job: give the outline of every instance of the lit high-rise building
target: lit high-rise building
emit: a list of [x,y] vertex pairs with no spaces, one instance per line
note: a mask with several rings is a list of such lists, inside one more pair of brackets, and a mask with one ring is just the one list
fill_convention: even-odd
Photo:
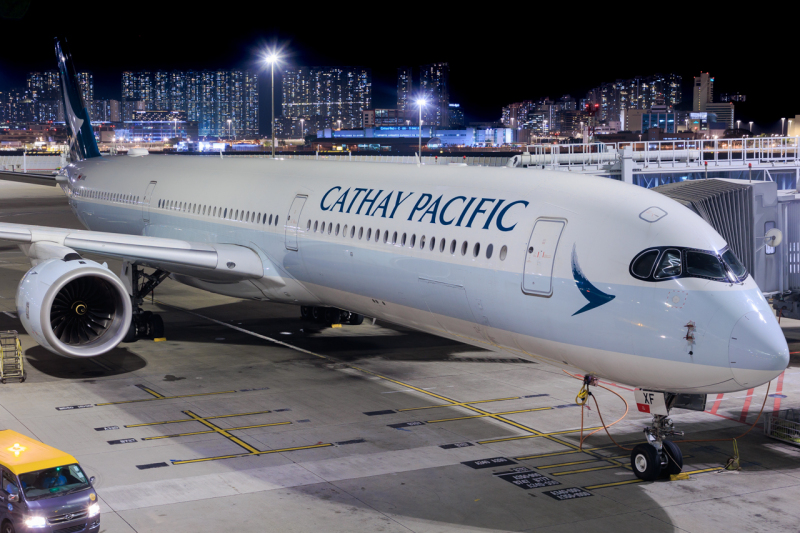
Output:
[[47,71],[43,72],[32,72],[27,75],[26,86],[34,102],[34,121],[42,123],[54,122],[59,120],[63,120],[63,102],[61,101],[60,78],[57,71]]
[[287,118],[303,118],[305,122],[304,126],[309,129],[320,129],[333,127],[350,128],[362,128],[363,111],[372,108],[372,89],[371,70],[363,67],[295,67],[287,69],[283,76],[282,87],[282,117]]
[[412,67],[401,67],[397,69],[397,108],[400,110],[407,111],[413,109],[413,104],[412,100],[413,96],[413,90]]
[[708,72],[701,72],[700,76],[694,77],[693,96],[693,100],[692,104],[694,112],[701,112],[706,111],[706,104],[713,102],[713,90],[714,78],[712,78]]
[[186,92],[186,83],[187,73],[175,70],[169,73],[169,95],[170,105],[169,109],[175,111],[187,111]]
[[125,105],[126,102],[143,102],[144,110],[151,110],[153,106],[154,95],[153,80],[151,72],[147,71],[143,71],[135,72],[127,71],[122,73],[122,99],[124,110],[124,115],[123,120],[130,120],[131,115],[126,114],[140,106],[135,106]]
[[94,92],[93,75],[89,72],[79,72],[77,75],[83,101],[84,105],[88,108],[90,108],[94,99]]
[[449,104],[449,65],[446,63],[433,63],[435,64],[424,65],[420,67],[420,86],[421,96],[428,101],[423,110],[423,120],[426,125],[445,127],[449,126],[448,112]]
[[123,72],[123,120],[131,120],[134,111],[172,111],[186,113],[187,120],[198,123],[198,133],[202,136],[227,136],[229,132],[238,137],[252,137],[258,135],[258,78],[255,72],[222,70],[210,71],[157,71],[151,76],[151,72]]
[[156,71],[153,80],[153,110],[166,111],[170,110],[171,106],[171,97],[169,88],[170,84],[170,76],[168,72],[164,71]]

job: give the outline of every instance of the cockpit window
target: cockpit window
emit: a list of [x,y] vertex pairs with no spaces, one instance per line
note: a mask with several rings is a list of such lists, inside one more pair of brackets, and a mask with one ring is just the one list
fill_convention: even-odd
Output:
[[695,251],[686,251],[686,270],[689,275],[698,277],[709,278],[716,280],[723,281],[727,279],[726,274],[724,270],[723,265],[718,256],[703,252]]
[[681,273],[681,254],[679,250],[675,249],[668,249],[663,253],[654,277],[657,279],[669,278],[679,276]]
[[653,267],[659,255],[659,250],[649,250],[639,255],[634,261],[631,268],[632,273],[636,276],[642,278],[648,278],[652,272]]
[[731,249],[729,249],[722,254],[722,258],[726,265],[740,281],[746,277],[747,273],[745,266],[738,259]]
[[730,248],[726,247],[722,252],[681,247],[669,247],[665,246],[647,249],[639,253],[631,262],[629,269],[630,275],[645,281],[655,282],[678,278],[694,277],[729,283],[738,283],[744,281],[749,273]]

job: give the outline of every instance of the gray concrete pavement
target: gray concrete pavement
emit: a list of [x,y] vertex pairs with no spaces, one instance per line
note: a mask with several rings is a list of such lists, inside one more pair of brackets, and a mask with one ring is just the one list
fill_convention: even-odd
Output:
[[[0,244],[0,330],[19,329],[26,356],[29,380],[0,386],[0,427],[24,432],[75,455],[98,483],[104,532],[188,532],[211,531],[350,532],[573,531],[577,528],[614,532],[799,531],[800,449],[763,437],[760,424],[739,442],[743,470],[719,472],[732,451],[731,442],[695,442],[682,444],[689,480],[634,484],[627,454],[600,432],[587,440],[588,453],[577,450],[580,413],[573,400],[581,384],[555,367],[501,356],[380,322],[333,329],[301,321],[296,307],[216,296],[169,281],[161,285],[147,308],[164,316],[167,342],[138,341],[91,360],[67,360],[41,349],[23,331],[13,309],[16,286],[29,264],[14,246]],[[754,390],[710,398],[706,413],[675,411],[676,424],[691,440],[735,437],[746,430],[760,410],[766,386]],[[0,183],[0,221],[78,227],[59,190]],[[765,411],[799,406],[800,375],[791,367],[767,400]],[[619,443],[637,442],[648,417],[633,411],[610,431]],[[625,405],[609,392],[597,390],[604,420],[613,421],[624,414]],[[545,492],[576,487],[591,496],[560,501]],[[528,488],[511,482],[518,467],[531,483],[557,485]],[[595,406],[584,412],[587,427],[600,425]],[[611,385],[635,409],[632,392],[627,387]],[[470,462],[501,458],[487,467]],[[56,407],[90,405],[60,412]]]

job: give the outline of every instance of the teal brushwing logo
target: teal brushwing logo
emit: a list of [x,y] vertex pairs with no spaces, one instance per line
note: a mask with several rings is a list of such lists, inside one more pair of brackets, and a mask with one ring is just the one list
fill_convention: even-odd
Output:
[[597,288],[587,279],[579,265],[577,253],[576,249],[576,245],[573,245],[571,260],[572,270],[573,275],[576,285],[583,296],[589,302],[583,307],[571,315],[573,316],[588,311],[605,304],[614,299],[616,295],[612,295],[602,292]]

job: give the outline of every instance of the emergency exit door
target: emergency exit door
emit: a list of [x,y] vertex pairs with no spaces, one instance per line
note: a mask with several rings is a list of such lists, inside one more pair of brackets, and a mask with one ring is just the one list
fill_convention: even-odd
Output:
[[297,195],[293,201],[288,214],[285,227],[285,245],[288,250],[298,250],[297,237],[298,232],[300,229],[300,221],[301,213],[307,198],[307,195]]
[[527,293],[542,296],[551,296],[553,291],[552,286],[552,280],[555,257],[562,232],[565,225],[565,220],[543,219],[536,220],[526,251],[523,278],[523,291]]

